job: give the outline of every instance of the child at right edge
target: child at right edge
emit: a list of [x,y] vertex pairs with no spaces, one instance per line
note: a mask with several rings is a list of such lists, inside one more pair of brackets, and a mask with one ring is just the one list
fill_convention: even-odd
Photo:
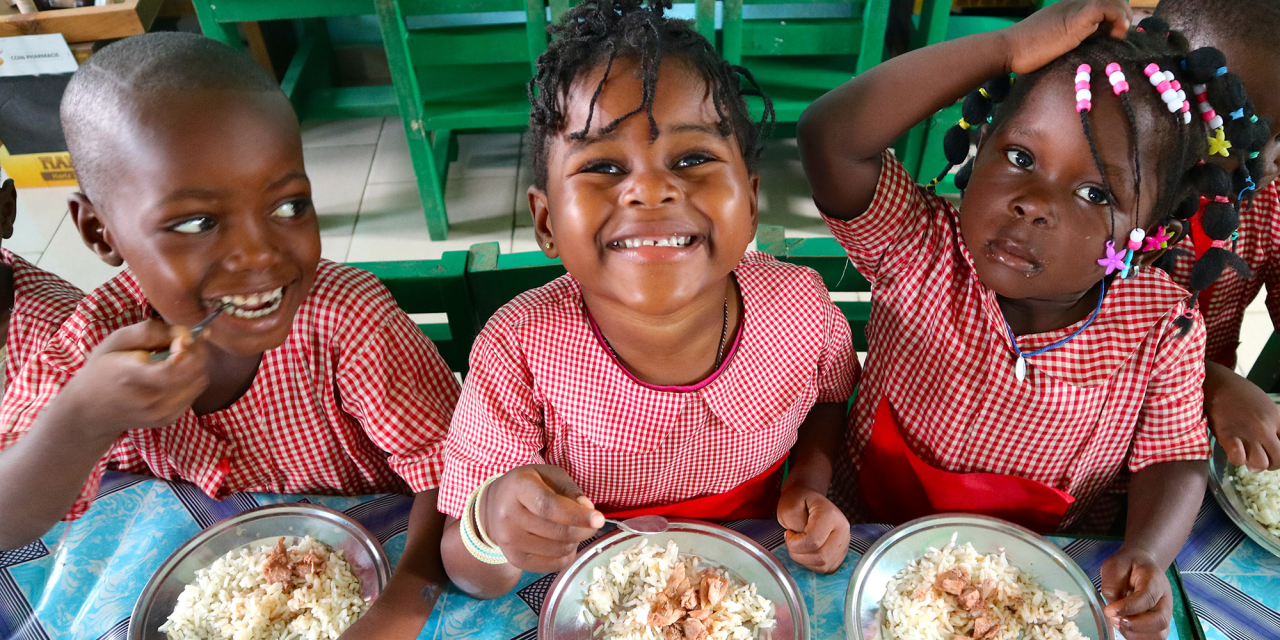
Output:
[[[966,512],[1000,517],[1043,531],[1105,527],[1120,507],[1112,497],[1129,477],[1125,541],[1100,569],[1109,622],[1130,640],[1156,640],[1168,634],[1173,598],[1166,571],[1186,540],[1203,496],[1210,443],[1203,415],[1204,329],[1192,296],[1150,265],[1182,232],[1202,193],[1210,200],[1203,219],[1215,245],[1197,266],[1203,283],[1240,261],[1228,251],[1238,212],[1228,170],[1200,160],[1230,139],[1246,154],[1257,137],[1238,77],[1222,71],[1223,55],[1214,49],[1187,50],[1186,41],[1153,20],[1130,32],[1131,8],[1122,0],[1063,0],[1008,28],[946,42],[896,57],[826,94],[807,109],[799,124],[799,144],[814,198],[830,229],[873,288],[867,359],[848,433],[849,457],[833,481],[836,500],[879,521],[895,523],[936,512]],[[962,166],[955,180],[964,197],[961,210],[916,184],[887,148],[908,129],[965,95],[964,120],[946,135],[948,163]],[[1217,116],[1239,110],[1247,117],[1227,123]]]

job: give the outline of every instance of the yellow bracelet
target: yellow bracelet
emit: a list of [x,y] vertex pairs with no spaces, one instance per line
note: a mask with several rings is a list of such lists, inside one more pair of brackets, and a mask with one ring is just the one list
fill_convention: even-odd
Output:
[[492,476],[483,482],[476,491],[474,508],[475,512],[475,522],[479,535],[479,539],[487,546],[497,549],[498,545],[488,536],[482,521],[478,514],[480,507],[482,497],[487,487],[495,480],[504,474],[499,473]]

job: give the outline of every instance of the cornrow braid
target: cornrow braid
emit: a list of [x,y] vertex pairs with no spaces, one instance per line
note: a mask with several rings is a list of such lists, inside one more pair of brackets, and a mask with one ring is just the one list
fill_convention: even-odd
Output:
[[[710,43],[685,21],[665,17],[665,11],[671,8],[671,0],[585,0],[565,13],[559,23],[547,28],[553,40],[537,60],[536,73],[527,85],[531,105],[528,137],[533,162],[535,185],[546,188],[548,139],[563,132],[567,126],[565,110],[569,88],[578,77],[603,64],[604,72],[591,97],[584,127],[568,134],[575,141],[592,135],[597,102],[618,58],[637,57],[641,70],[642,92],[641,103],[629,112],[596,128],[596,135],[611,132],[631,117],[644,112],[648,122],[651,141],[660,135],[652,109],[661,62],[672,57],[681,60],[707,82],[721,135],[734,135],[750,173],[756,173],[764,144],[775,119],[772,103],[748,69],[725,62]],[[764,105],[760,121],[752,121],[744,96],[758,97]]]
[[[1190,221],[1191,233],[1201,233],[1213,244],[1194,265],[1187,313],[1174,321],[1184,333],[1191,327],[1191,313],[1201,293],[1229,267],[1248,277],[1249,267],[1229,249],[1238,225],[1241,201],[1252,197],[1253,177],[1262,175],[1262,161],[1258,154],[1269,138],[1269,122],[1257,116],[1239,78],[1227,70],[1223,53],[1208,47],[1190,51],[1187,39],[1158,18],[1146,18],[1122,40],[1095,37],[1041,69],[1019,77],[1001,100],[987,100],[976,91],[967,96],[962,110],[967,127],[951,127],[943,141],[948,167],[926,186],[931,188],[957,164],[956,186],[964,192],[974,160],[969,157],[970,144],[983,125],[998,129],[1020,106],[1028,94],[1042,81],[1061,82],[1063,75],[1075,76],[1078,65],[1087,64],[1097,71],[1115,64],[1134,85],[1128,91],[1116,90],[1128,124],[1134,188],[1133,204],[1119,202],[1098,154],[1089,109],[1079,110],[1082,128],[1112,206],[1112,238],[1115,234],[1115,208],[1141,213],[1142,165],[1140,155],[1145,141],[1159,178],[1152,207],[1159,225],[1175,220]],[[1198,113],[1189,96],[1202,84],[1208,101],[1222,120],[1222,132],[1230,148],[1215,139],[1214,146],[1220,152],[1224,149],[1237,161],[1232,171],[1206,161],[1215,131],[1209,129],[1207,112]],[[992,80],[999,86],[1009,86],[1007,75]],[[1161,75],[1143,72],[1153,64]]]

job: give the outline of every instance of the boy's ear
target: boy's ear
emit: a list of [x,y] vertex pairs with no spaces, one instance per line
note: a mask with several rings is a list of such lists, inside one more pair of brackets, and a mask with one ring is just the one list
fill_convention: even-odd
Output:
[[93,203],[82,192],[74,192],[68,198],[68,203],[70,216],[81,236],[82,240],[98,257],[111,266],[121,266],[124,262],[123,258],[118,252],[111,238],[111,234],[106,225],[101,212],[97,210]]
[[529,207],[533,218],[535,238],[541,251],[549,258],[555,258],[559,257],[558,247],[556,246],[549,215],[548,197],[546,193],[535,185],[531,185],[528,190]]
[[7,239],[11,238],[16,217],[16,190],[13,179],[6,179],[0,187],[0,238]]
[[[1187,230],[1187,226],[1180,220],[1172,219],[1163,225],[1167,233],[1173,237],[1167,242],[1167,247],[1173,247],[1185,237]],[[1161,249],[1155,251],[1139,253],[1134,263],[1144,268],[1148,267],[1165,254],[1168,249]],[[1157,225],[1155,228],[1147,232],[1148,236],[1154,235],[1161,225]]]

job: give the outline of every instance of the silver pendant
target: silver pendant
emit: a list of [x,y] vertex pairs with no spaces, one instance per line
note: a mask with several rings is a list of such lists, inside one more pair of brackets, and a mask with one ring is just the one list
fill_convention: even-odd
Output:
[[1019,355],[1016,362],[1015,369],[1015,377],[1020,382],[1024,382],[1027,372],[1027,364],[1025,359],[1023,356]]

